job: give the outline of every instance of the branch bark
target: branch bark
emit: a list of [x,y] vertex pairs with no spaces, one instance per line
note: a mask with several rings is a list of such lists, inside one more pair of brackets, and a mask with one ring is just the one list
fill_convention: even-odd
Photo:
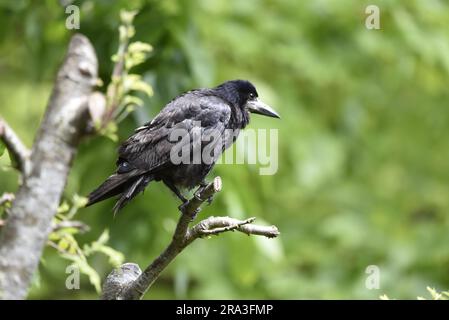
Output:
[[251,235],[259,235],[271,238],[277,237],[279,233],[278,229],[274,226],[264,226],[252,225],[256,218],[250,218],[243,221],[228,217],[210,217],[203,220],[196,225],[189,229],[189,225],[192,221],[199,211],[201,205],[208,199],[221,190],[222,183],[220,177],[216,177],[213,182],[198,190],[183,211],[178,221],[172,240],[165,250],[142,272],[140,268],[137,264],[127,263],[112,271],[108,276],[104,284],[102,299],[111,300],[140,300],[162,272],[176,256],[195,240],[206,236],[215,235],[225,232],[236,230]]
[[[80,141],[85,132],[88,117],[87,106],[88,98],[96,82],[98,65],[95,51],[87,38],[81,35],[74,35],[71,40],[68,51],[64,61],[58,72],[54,88],[43,119],[30,155],[30,170],[23,178],[23,182],[18,191],[10,209],[8,218],[0,233],[0,299],[21,299],[25,298],[33,276],[37,268],[45,244],[52,229],[52,219],[57,210],[66,182],[70,167]],[[21,144],[13,143],[18,155],[24,154]],[[8,141],[21,141],[12,139],[10,134]]]
[[203,220],[189,230],[188,238],[196,239],[200,237],[214,235],[229,231],[238,231],[250,235],[255,235],[264,236],[268,238],[275,238],[280,234],[276,226],[264,226],[251,224],[257,219],[255,217],[249,218],[243,221],[229,217],[216,217],[212,216]]
[[0,117],[0,139],[5,145],[11,157],[16,164],[18,168],[24,175],[28,173],[29,169],[29,162],[30,150],[26,147],[18,136],[3,118]]

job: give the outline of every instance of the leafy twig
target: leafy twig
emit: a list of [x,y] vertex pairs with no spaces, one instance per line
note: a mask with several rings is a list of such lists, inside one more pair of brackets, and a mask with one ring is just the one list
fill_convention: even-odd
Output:
[[137,12],[133,11],[122,11],[120,15],[121,19],[121,24],[119,28],[119,46],[116,54],[111,58],[115,62],[111,77],[111,81],[106,91],[105,108],[102,108],[102,120],[95,124],[99,132],[109,137],[113,140],[116,140],[117,123],[121,122],[135,107],[143,105],[143,101],[138,97],[131,94],[132,91],[139,91],[151,96],[153,93],[151,86],[142,80],[141,75],[129,73],[131,68],[142,63],[146,60],[147,54],[153,49],[149,44],[137,41],[135,42],[129,42],[136,32],[132,23]]

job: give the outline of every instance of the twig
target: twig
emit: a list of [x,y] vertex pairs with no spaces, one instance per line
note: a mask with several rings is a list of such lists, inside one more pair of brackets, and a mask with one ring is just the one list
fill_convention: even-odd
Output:
[[197,238],[202,236],[217,235],[224,232],[238,230],[238,228],[242,226],[253,222],[256,219],[253,217],[242,221],[228,217],[214,217],[212,216],[202,221],[191,229],[190,236]]
[[248,235],[257,235],[264,236],[270,238],[276,237],[280,234],[276,226],[263,226],[251,224],[257,219],[253,217],[242,221],[228,217],[214,217],[212,216],[202,221],[190,229],[189,238],[195,239],[202,236],[217,235],[224,232],[237,230],[244,233]]
[[245,225],[239,226],[238,231],[242,232],[248,235],[255,235],[264,236],[268,238],[274,238],[280,235],[280,233],[277,227],[273,225],[269,226],[263,226],[251,224],[249,224]]
[[0,119],[0,140],[4,143],[12,158],[15,162],[17,166],[21,173],[25,175],[29,170],[29,162],[30,150],[26,147],[18,136],[2,117]]
[[53,224],[52,228],[53,231],[57,231],[66,228],[71,228],[78,229],[80,233],[84,233],[89,231],[90,227],[86,224],[80,221],[72,220],[63,220]]
[[199,211],[201,205],[208,199],[221,190],[222,183],[220,177],[216,177],[213,182],[209,184],[204,188],[198,190],[185,208],[179,220],[171,242],[165,250],[142,272],[138,266],[134,264],[126,264],[109,274],[104,284],[102,299],[113,300],[134,300],[141,299],[145,293],[169,264],[181,251],[195,240],[202,237],[212,235],[217,235],[224,232],[236,230],[248,234],[265,236],[270,238],[277,237],[279,233],[278,229],[274,226],[262,226],[252,225],[256,218],[250,218],[243,221],[228,217],[210,217],[203,220],[193,227],[189,229],[189,224]]
[[[86,224],[80,221],[74,220],[63,220],[52,224],[52,231],[56,231],[60,230],[64,228],[73,228],[78,229],[80,233],[84,233],[89,231],[90,227]],[[0,206],[7,202],[10,202],[14,200],[14,194],[10,193],[4,193],[0,198]],[[5,220],[1,219],[0,220],[0,227],[4,225],[5,225]]]
[[113,120],[116,111],[119,106],[120,102],[120,89],[121,83],[125,69],[125,62],[126,54],[129,44],[129,39],[126,35],[124,38],[120,38],[119,48],[117,54],[117,59],[114,65],[111,77],[111,84],[107,87],[106,98],[107,102],[106,109],[103,119],[102,128],[105,128],[109,122]]

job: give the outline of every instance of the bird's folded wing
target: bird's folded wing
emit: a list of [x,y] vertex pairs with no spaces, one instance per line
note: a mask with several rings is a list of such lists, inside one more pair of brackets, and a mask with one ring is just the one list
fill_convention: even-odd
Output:
[[132,167],[145,170],[148,172],[154,172],[172,165],[170,155],[173,147],[182,148],[188,144],[191,150],[199,144],[204,145],[210,143],[216,144],[220,142],[219,138],[209,141],[203,141],[203,136],[222,136],[231,115],[231,108],[227,102],[215,96],[205,95],[199,95],[195,91],[179,97],[168,104],[153,121],[140,128],[127,140],[122,145],[119,150],[119,158],[128,162]]

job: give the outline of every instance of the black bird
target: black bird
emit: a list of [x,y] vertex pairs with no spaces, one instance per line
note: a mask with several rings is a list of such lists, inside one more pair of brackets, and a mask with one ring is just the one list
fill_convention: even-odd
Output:
[[[115,213],[119,210],[146,187],[152,181],[163,181],[165,185],[173,191],[183,203],[181,209],[189,202],[179,191],[205,185],[204,179],[213,167],[220,154],[234,142],[240,132],[250,121],[250,113],[256,113],[271,117],[280,117],[275,111],[258,99],[258,94],[253,84],[244,80],[232,80],[211,89],[196,89],[180,95],[167,104],[153,120],[136,129],[134,134],[127,139],[119,148],[116,172],[112,175],[95,190],[89,196],[88,206],[111,197],[118,195],[119,197],[113,209]],[[195,162],[195,150],[203,150],[209,148],[210,158],[202,157]],[[184,161],[179,162],[180,155]]]

